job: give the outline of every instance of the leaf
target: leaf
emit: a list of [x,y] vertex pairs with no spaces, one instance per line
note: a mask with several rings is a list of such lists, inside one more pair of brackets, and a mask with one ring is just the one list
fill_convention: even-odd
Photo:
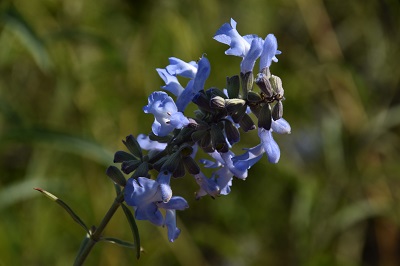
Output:
[[99,240],[101,241],[110,242],[108,243],[116,244],[123,247],[134,249],[136,248],[136,245],[133,243],[132,243],[122,240],[116,238],[108,237],[103,237]]
[[140,257],[140,250],[141,252],[140,245],[140,241],[139,232],[133,215],[131,211],[125,204],[121,204],[122,208],[130,226],[134,239],[136,250],[136,256],[138,260]]
[[73,220],[81,226],[86,232],[86,233],[90,235],[90,232],[88,228],[84,222],[81,219],[66,203],[54,195],[40,188],[33,188],[36,190],[40,192],[50,199],[58,204],[63,208],[66,210]]

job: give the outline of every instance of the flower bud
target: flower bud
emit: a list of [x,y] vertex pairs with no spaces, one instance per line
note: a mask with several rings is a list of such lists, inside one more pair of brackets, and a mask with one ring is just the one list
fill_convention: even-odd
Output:
[[279,119],[282,118],[283,114],[283,106],[282,101],[278,101],[274,106],[272,110],[272,117],[274,121]]
[[263,93],[265,93],[268,98],[272,97],[273,96],[273,92],[271,84],[267,77],[264,73],[259,73],[255,81],[258,86]]
[[226,100],[225,101],[225,107],[228,113],[234,113],[238,111],[246,104],[245,100],[241,99],[228,99]]
[[282,86],[282,82],[280,78],[278,76],[272,75],[270,79],[269,78],[273,91],[274,89],[274,92],[282,97],[283,97],[284,93],[283,87]]
[[210,102],[210,107],[213,108],[220,109],[224,109],[225,107],[225,99],[219,96],[216,96],[212,98]]

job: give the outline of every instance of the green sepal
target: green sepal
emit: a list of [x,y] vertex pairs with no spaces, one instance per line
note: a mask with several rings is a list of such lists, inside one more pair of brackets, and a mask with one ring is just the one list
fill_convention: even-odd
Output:
[[142,162],[144,163],[141,163],[134,173],[133,173],[131,177],[137,179],[135,178],[142,177],[148,177],[149,165],[147,162]]
[[149,139],[153,141],[157,141],[161,143],[166,143],[170,141],[172,137],[172,136],[169,135],[160,137],[161,136],[158,136],[151,132],[148,136],[149,136]]
[[161,168],[161,171],[167,171],[173,173],[176,171],[179,166],[179,165],[181,158],[180,153],[178,152],[174,152],[176,153],[171,154],[165,162]]
[[90,231],[86,225],[80,217],[63,201],[54,195],[40,188],[33,188],[36,190],[40,192],[50,199],[58,204],[63,208],[66,210],[73,220],[81,226],[86,232],[86,233],[90,235]]
[[252,103],[254,103],[261,102],[262,100],[261,96],[257,93],[252,91],[249,91],[247,96],[247,100]]
[[222,90],[221,90],[217,88],[213,87],[211,88],[206,91],[206,95],[207,95],[209,99],[211,99],[217,96],[218,96],[224,99],[227,99],[227,97]]
[[185,176],[185,169],[184,164],[181,159],[180,161],[179,159],[179,161],[178,165],[173,173],[173,177],[176,178],[182,177]]
[[242,129],[246,132],[250,130],[256,129],[254,123],[248,114],[244,114],[242,118],[239,122],[240,125]]
[[122,162],[121,166],[121,170],[126,174],[129,174],[134,171],[139,167],[142,162],[139,160],[128,160],[130,161],[126,161]]
[[235,98],[239,98],[240,82],[239,76],[237,75],[231,77],[227,77],[227,83],[226,88],[227,86],[228,97],[231,99]]
[[224,122],[224,126],[226,137],[229,142],[231,145],[238,142],[240,139],[240,134],[238,128],[229,120],[225,120]]
[[138,229],[133,215],[131,211],[125,204],[121,204],[121,206],[127,219],[131,229],[132,234],[133,234],[136,251],[136,258],[139,259],[140,257],[141,248],[140,247],[140,238]]
[[130,136],[127,136],[125,141],[123,140],[124,145],[128,148],[128,149],[136,158],[141,159],[142,159],[142,150],[139,144],[133,135],[128,135]]
[[223,132],[219,126],[214,124],[211,128],[210,132],[213,146],[217,151],[222,152],[227,152],[229,148],[225,140],[225,136],[224,136]]
[[200,173],[200,168],[192,157],[188,156],[189,157],[184,157],[182,160],[186,168],[186,169],[190,174],[195,175]]
[[274,106],[272,110],[272,117],[274,121],[279,120],[281,117],[282,119],[283,113],[283,105],[281,101],[278,101]]
[[254,72],[250,71],[246,73],[245,74],[241,73],[240,74],[242,90],[243,94],[243,98],[246,99],[247,99],[247,96],[248,92],[252,90],[254,79],[253,73]]
[[114,163],[121,163],[125,161],[136,160],[137,158],[130,153],[123,151],[117,151],[114,156]]
[[114,166],[109,166],[106,171],[107,176],[111,179],[117,184],[123,187],[126,185],[126,180],[124,176],[118,168]]
[[194,132],[193,132],[191,136],[191,137],[194,142],[198,142],[199,141],[204,137],[208,130],[198,130]]
[[263,128],[267,130],[270,130],[272,121],[271,112],[271,110],[269,104],[266,104],[262,106],[258,119],[258,126],[259,128]]

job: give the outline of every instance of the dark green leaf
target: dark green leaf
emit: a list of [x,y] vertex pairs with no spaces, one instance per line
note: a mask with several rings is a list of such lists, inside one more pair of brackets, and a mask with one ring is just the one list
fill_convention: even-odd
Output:
[[86,233],[90,234],[90,232],[87,226],[86,225],[76,213],[64,202],[60,199],[54,195],[40,188],[33,188],[36,190],[40,192],[46,196],[50,199],[58,204],[63,208],[66,210],[73,220],[81,226],[86,232]]
[[132,243],[115,238],[109,237],[104,237],[100,238],[100,241],[103,241],[118,245],[124,247],[132,249],[135,249],[136,247],[137,246],[133,243]]
[[135,246],[136,248],[136,256],[138,260],[140,257],[140,250],[141,252],[140,245],[140,238],[138,229],[133,215],[131,211],[125,204],[121,204],[122,208],[130,226],[132,234],[133,234]]

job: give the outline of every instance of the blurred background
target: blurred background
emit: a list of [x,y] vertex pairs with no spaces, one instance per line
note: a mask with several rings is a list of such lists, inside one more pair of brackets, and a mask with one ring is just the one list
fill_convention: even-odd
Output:
[[[105,174],[115,151],[124,149],[121,140],[130,134],[149,133],[153,117],[142,112],[148,95],[164,84],[154,69],[166,67],[169,57],[174,56],[186,61],[196,60],[205,53],[211,62],[211,74],[205,86],[224,88],[226,76],[238,75],[240,58],[223,55],[227,47],[211,39],[218,28],[232,17],[238,22],[238,31],[243,35],[254,33],[264,37],[269,33],[275,33],[282,54],[270,69],[272,73],[282,78],[286,98],[284,116],[291,124],[293,134],[275,137],[282,150],[281,161],[276,165],[269,164],[266,158],[252,168],[246,181],[234,180],[231,195],[214,199],[207,197],[195,202],[193,193],[198,188],[192,177],[173,180],[174,193],[188,199],[190,208],[179,214],[178,225],[183,231],[174,244],[167,241],[165,228],[158,228],[146,221],[138,221],[144,253],[138,262],[133,251],[106,243],[96,245],[85,265],[385,265],[400,265],[400,134],[399,48],[400,3],[395,0],[364,1],[278,0],[131,1],[57,0],[16,1],[2,0],[0,4],[0,265],[72,265],[84,233],[64,210],[32,189],[38,186],[53,193],[68,203],[88,225],[97,225],[116,196],[112,183]],[[133,242],[130,230],[122,211],[118,212],[104,234]],[[242,135],[242,141],[235,151],[258,144],[256,132]]]

